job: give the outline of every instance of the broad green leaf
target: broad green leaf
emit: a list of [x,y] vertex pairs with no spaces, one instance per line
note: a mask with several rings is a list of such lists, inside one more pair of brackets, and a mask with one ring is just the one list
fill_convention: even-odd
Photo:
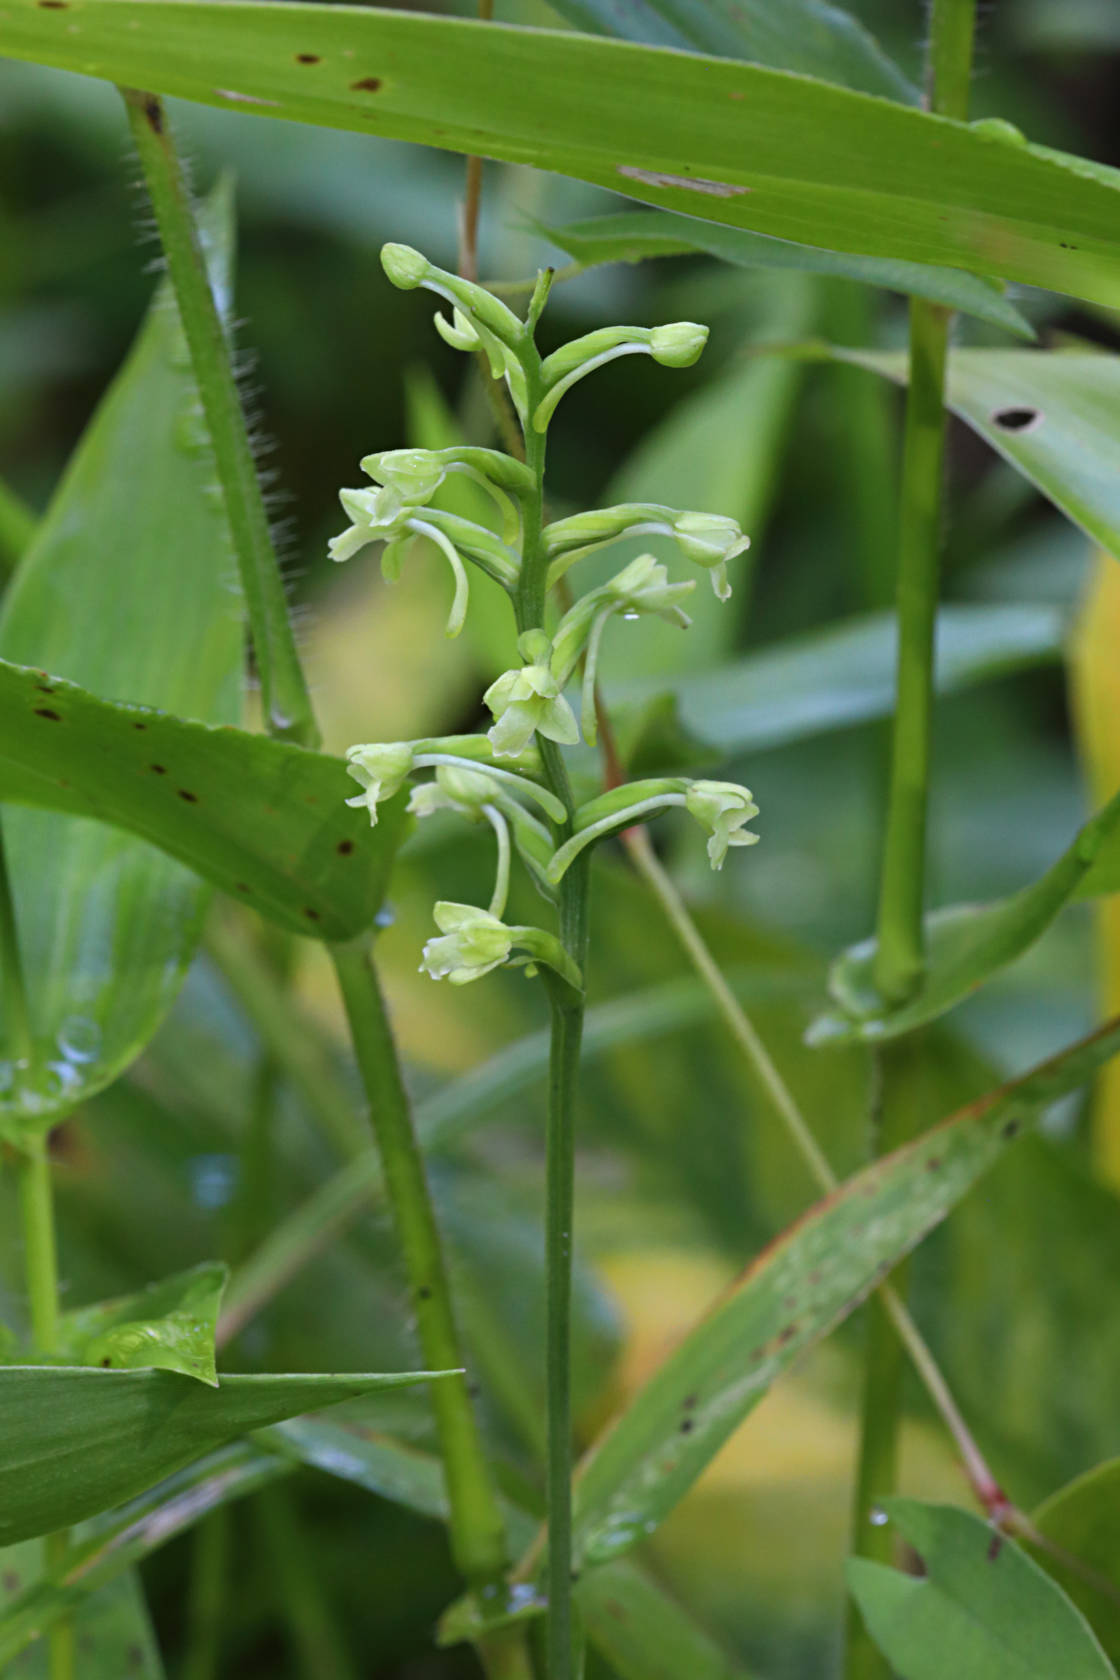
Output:
[[896,1671],[911,1680],[942,1680],[949,1673],[961,1680],[1103,1680],[1115,1680],[1115,1672],[1085,1620],[1063,1593],[1017,1545],[970,1512],[898,1498],[883,1501],[888,1518],[922,1561],[923,1573],[917,1577],[865,1559],[850,1559],[847,1565],[848,1584],[871,1634]]
[[1078,1085],[1120,1048],[1120,1022],[1116,1023],[941,1123],[916,1141],[860,1172],[774,1241],[668,1358],[586,1459],[576,1483],[574,1552],[580,1563],[595,1564],[622,1554],[657,1526],[693,1483],[731,1433],[799,1354],[830,1331],[948,1212],[1039,1110]]
[[1120,200],[1115,173],[931,114],[783,71],[585,36],[409,13],[296,3],[223,4],[220,0],[66,0],[62,9],[6,0],[3,42],[5,54],[247,113],[342,128],[533,165],[710,220],[833,249],[964,268],[1115,305],[1120,296]]
[[[214,464],[175,311],[161,289],[130,356],[89,425],[5,597],[0,624],[0,656],[62,673],[107,696],[176,710],[213,725],[237,720],[241,702],[243,639],[238,602],[228,583],[232,557],[223,507],[212,491]],[[149,1040],[173,1000],[197,941],[207,891],[182,866],[115,830],[41,811],[5,811],[4,828],[35,1041],[34,1063],[0,1068],[0,1134],[39,1129],[115,1078]],[[229,305],[230,205],[218,199],[208,218],[216,285]],[[36,705],[40,726],[54,728],[51,699],[40,691]],[[4,716],[0,736],[8,744],[11,720]]]
[[830,275],[929,299],[980,318],[1026,339],[1036,336],[1028,320],[991,284],[970,274],[913,263],[827,251],[667,212],[649,211],[602,216],[558,227],[533,224],[542,235],[585,267],[702,252],[744,269],[782,269]]
[[[152,1629],[139,1579],[133,1570],[121,1572],[95,1592],[84,1596],[77,1606],[71,1622],[76,1650],[81,1653],[81,1680],[116,1680],[127,1675],[130,1680],[163,1680],[164,1670]],[[42,1580],[43,1542],[34,1539],[0,1551],[0,1651],[6,1641],[9,1614],[20,1618],[27,1596],[39,1596],[37,1590]],[[48,1680],[48,1652],[41,1636],[24,1652],[6,1664],[3,1671],[8,1680]]]
[[1031,1514],[1034,1527],[1043,1538],[1059,1549],[1058,1557],[1041,1547],[1030,1547],[1032,1556],[1046,1573],[1056,1580],[1089,1621],[1113,1665],[1120,1665],[1120,1459],[1112,1459],[1093,1468],[1051,1496]]
[[[49,1574],[21,1579],[0,1620],[0,1668],[5,1674],[18,1655],[39,1640],[61,1616],[74,1616],[80,1627],[86,1611],[134,1565],[219,1506],[256,1491],[289,1471],[291,1462],[244,1439],[208,1455],[119,1510],[110,1513],[78,1532],[64,1562]],[[105,1676],[105,1680],[119,1680],[120,1666]],[[10,1556],[15,1547],[0,1553],[0,1558]]]
[[377,827],[371,834],[367,815],[344,804],[354,787],[341,761],[233,728],[216,729],[139,707],[112,704],[58,678],[0,662],[0,799],[99,819],[137,834],[289,931],[329,939],[347,938],[370,926],[382,899],[393,850],[404,820],[401,806],[381,808]]
[[223,1291],[228,1277],[228,1269],[223,1263],[206,1263],[151,1285],[136,1294],[67,1312],[61,1319],[59,1335],[60,1364],[119,1369],[162,1369],[178,1372],[217,1388],[214,1340]]
[[[1120,432],[1120,356],[1104,352],[989,350],[954,350],[949,357],[946,393],[947,405],[1072,520],[1115,557],[1120,557],[1120,487],[1115,462],[1116,439]],[[906,359],[898,355],[843,351],[841,355],[903,384],[908,377]]]
[[[897,633],[894,613],[875,613],[854,618],[777,642],[714,669],[691,671],[671,680],[682,723],[688,734],[727,754],[761,750],[888,715],[894,704]],[[936,680],[938,692],[948,695],[1005,674],[1060,660],[1065,626],[1063,611],[1049,604],[952,604],[939,608],[936,637]],[[665,690],[666,681],[654,677],[607,686],[609,697],[623,701]]]
[[223,1375],[216,1390],[178,1374],[161,1370],[107,1371],[78,1367],[23,1366],[0,1369],[0,1413],[5,1423],[0,1459],[0,1536],[8,1543],[62,1529],[131,1498],[232,1438],[299,1413],[373,1391],[435,1380],[439,1373],[396,1373],[388,1375]]
[[818,77],[883,97],[917,103],[917,91],[879,46],[868,30],[847,12],[822,0],[785,0],[777,7],[764,0],[619,0],[552,0],[555,9],[582,29],[657,46],[691,49]]
[[[609,1660],[622,1680],[746,1680],[745,1672],[720,1651],[707,1633],[641,1568],[627,1561],[609,1564],[584,1574],[576,1588],[576,1598],[591,1641]],[[377,1495],[444,1523],[448,1518],[444,1479],[439,1461],[426,1452],[351,1422],[305,1416],[265,1431],[258,1438],[302,1463],[356,1484]],[[484,1630],[474,1598],[465,1598],[451,1608],[440,1627],[440,1643],[451,1643]],[[507,1527],[515,1547],[530,1543],[537,1522],[517,1505],[506,1503]],[[523,1590],[520,1615],[535,1615],[543,1608],[541,1600]]]
[[843,953],[829,972],[829,989],[839,1009],[818,1017],[809,1030],[806,1041],[817,1046],[855,1040],[879,1043],[941,1016],[1030,948],[1084,883],[1097,859],[1112,857],[1120,840],[1120,793],[1081,829],[1072,844],[1042,877],[1010,897],[985,905],[958,905],[934,912],[926,918],[927,967],[917,993],[893,1009],[875,989],[874,966],[877,943],[874,936]]

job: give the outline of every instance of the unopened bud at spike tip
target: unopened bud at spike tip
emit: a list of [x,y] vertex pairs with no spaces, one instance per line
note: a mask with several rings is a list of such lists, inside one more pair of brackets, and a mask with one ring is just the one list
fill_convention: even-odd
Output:
[[708,340],[709,330],[705,325],[686,321],[667,324],[654,328],[650,334],[649,348],[654,360],[665,367],[680,368],[689,366],[697,361]]
[[382,247],[380,254],[383,270],[392,284],[402,290],[411,290],[421,285],[428,272],[430,265],[420,252],[406,245],[397,243],[388,243]]

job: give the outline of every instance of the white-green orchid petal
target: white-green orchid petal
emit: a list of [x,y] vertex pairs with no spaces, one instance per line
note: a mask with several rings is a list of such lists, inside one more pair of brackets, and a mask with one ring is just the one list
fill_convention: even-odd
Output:
[[391,798],[398,792],[413,769],[414,757],[411,743],[359,743],[349,748],[346,755],[348,773],[361,785],[362,793],[345,800],[349,806],[367,808],[372,826],[377,824],[377,806]]
[[686,808],[709,834],[707,850],[712,869],[721,870],[729,846],[752,846],[759,840],[758,835],[745,829],[745,824],[759,812],[749,789],[736,784],[699,780],[691,783],[685,797]]

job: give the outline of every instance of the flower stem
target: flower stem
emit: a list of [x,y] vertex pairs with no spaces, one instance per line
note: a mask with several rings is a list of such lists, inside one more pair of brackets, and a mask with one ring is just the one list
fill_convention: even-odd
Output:
[[[887,1001],[902,1002],[920,986],[926,963],[924,913],[936,616],[938,596],[946,421],[944,394],[950,313],[938,305],[912,298],[910,306],[909,375],[899,507],[896,603],[898,629],[897,690],[892,736],[886,828],[879,892],[874,979]],[[895,1489],[901,1415],[903,1355],[894,1317],[881,1298],[871,1303],[867,1317],[863,1399],[855,1497],[853,1547],[858,1556],[889,1562],[894,1547],[875,1513],[876,1502]],[[927,56],[926,106],[939,114],[963,120],[967,116],[976,0],[933,0]],[[914,1051],[911,1041],[886,1048],[877,1062],[880,1079],[879,1152],[896,1148],[914,1135],[917,1106],[908,1087]],[[891,1669],[867,1631],[855,1606],[849,1607],[845,1663],[845,1680],[887,1680]],[[989,1475],[980,1496],[991,1499],[995,1483]]]
[[[57,1262],[51,1171],[46,1137],[40,1135],[27,1137],[18,1158],[18,1185],[31,1335],[35,1350],[46,1356],[57,1349],[59,1328]],[[0,825],[0,971],[6,1028],[6,1047],[14,1060],[29,1068],[34,1054],[34,1032],[3,832]],[[52,1625],[48,1641],[48,1680],[75,1680],[75,1659],[72,1621],[65,1617]],[[68,1549],[69,1535],[63,1531],[46,1536],[44,1543],[44,1570],[50,1571],[60,1564]]]
[[[622,837],[632,863],[649,885],[702,981],[706,985],[728,1027],[776,1111],[818,1188],[826,1195],[834,1191],[839,1183],[798,1105],[750,1019],[728,985],[672,879],[662,867],[644,829],[632,829]],[[966,1423],[935,1358],[904,1303],[890,1285],[882,1285],[876,1295],[953,1440],[977,1498],[990,1515],[1017,1514],[1008,1505]]]
[[[370,956],[367,939],[330,947],[382,1163],[388,1196],[406,1269],[423,1358],[428,1369],[457,1370],[465,1365],[452,1310],[449,1284],[428,1184],[384,1004]],[[447,1482],[452,1549],[457,1564],[471,1588],[491,1595],[500,1587],[507,1559],[505,1532],[465,1375],[432,1385],[431,1395]]]
[[169,131],[166,109],[156,94],[126,88],[121,90],[161,240],[211,440],[247,609],[260,682],[263,714],[270,733],[306,746],[318,745],[319,737],[288,614],[283,585],[222,322],[212,291],[185,176]]
[[[546,1651],[548,1680],[572,1680],[576,1668],[573,1635],[571,1567],[572,1495],[571,1296],[574,1196],[574,1113],[584,1016],[584,994],[549,983],[552,1002],[546,1154],[547,1467],[546,1484],[548,1526]],[[535,492],[523,502],[522,564],[515,609],[519,633],[544,626],[548,560],[543,548],[545,435],[529,424],[525,438],[525,460],[534,476]],[[588,853],[579,854],[560,883],[559,917],[561,941],[582,977],[586,974],[588,939]],[[562,753],[554,741],[538,738],[546,781],[569,815],[553,828],[557,846],[572,837],[574,804]],[[531,354],[526,363],[527,413],[534,414],[542,394],[538,362]]]

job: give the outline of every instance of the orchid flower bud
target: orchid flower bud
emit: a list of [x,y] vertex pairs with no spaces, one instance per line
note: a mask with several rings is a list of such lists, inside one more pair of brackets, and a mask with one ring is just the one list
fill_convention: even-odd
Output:
[[482,698],[496,720],[487,735],[497,756],[514,756],[528,746],[535,732],[561,744],[572,745],[579,741],[579,729],[574,715],[550,666],[552,647],[545,632],[531,629],[519,638],[518,649],[526,663],[520,668],[505,672],[489,687]]
[[422,287],[441,296],[468,319],[470,326],[475,329],[480,325],[488,330],[510,349],[519,350],[524,341],[525,331],[523,324],[509,308],[485,288],[442,269],[431,263],[413,248],[400,244],[390,243],[381,248],[382,267],[391,283],[404,291]]
[[759,812],[748,789],[732,783],[699,780],[692,782],[685,796],[686,809],[709,834],[707,852],[713,869],[721,869],[729,846],[748,846],[757,843],[759,835],[745,830],[745,824]]
[[402,786],[413,768],[413,747],[407,743],[359,744],[349,748],[346,755],[348,772],[362,787],[362,793],[345,800],[352,807],[364,807],[368,810],[371,827],[377,824],[377,806],[394,796]]
[[482,348],[482,341],[476,329],[469,319],[457,306],[453,306],[451,322],[439,310],[433,315],[433,322],[440,337],[451,347],[463,352],[472,352]]
[[650,353],[659,364],[667,367],[681,368],[693,365],[698,359],[706,345],[709,335],[707,326],[685,321],[654,327],[650,336]]
[[537,432],[545,431],[562,396],[577,382],[599,367],[624,355],[648,354],[665,367],[686,367],[697,360],[707,340],[708,329],[689,321],[648,328],[623,326],[596,330],[568,343],[546,358],[541,368],[546,394],[533,412],[532,425]]

